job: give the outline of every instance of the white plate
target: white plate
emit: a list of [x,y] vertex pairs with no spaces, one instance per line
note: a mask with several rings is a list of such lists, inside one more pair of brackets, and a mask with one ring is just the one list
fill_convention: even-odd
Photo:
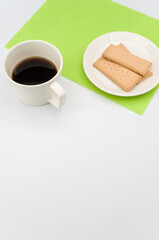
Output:
[[[83,62],[84,71],[89,79],[95,86],[104,91],[111,94],[119,96],[134,96],[146,93],[155,87],[159,82],[159,50],[156,45],[155,45],[149,40],[137,34],[128,32],[114,32],[105,34],[97,38],[91,42],[84,53]],[[112,81],[96,69],[91,65],[101,56],[103,52],[111,43],[115,45],[122,43],[135,55],[150,61],[152,62],[152,66],[150,70],[154,73],[152,76],[134,87],[131,91],[127,92],[123,90],[117,85]]]

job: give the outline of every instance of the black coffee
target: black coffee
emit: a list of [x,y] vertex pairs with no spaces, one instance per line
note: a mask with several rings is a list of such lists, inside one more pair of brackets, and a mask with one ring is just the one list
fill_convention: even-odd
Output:
[[40,84],[46,82],[55,76],[57,72],[57,68],[56,67],[52,62],[47,59],[39,57],[31,57],[33,58],[29,58],[25,59],[16,65],[12,73],[12,78],[15,82],[26,85],[35,85]]

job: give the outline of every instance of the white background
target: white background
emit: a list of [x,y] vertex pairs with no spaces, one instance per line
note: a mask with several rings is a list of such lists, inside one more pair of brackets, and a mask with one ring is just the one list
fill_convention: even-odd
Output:
[[[0,240],[159,240],[159,91],[157,91],[144,114],[140,116],[66,79],[60,79],[67,92],[67,102],[60,110],[56,110],[50,104],[35,108],[24,105],[17,99],[9,83],[5,79],[2,68],[3,59],[7,51],[4,46],[10,39],[41,5],[44,0],[0,0],[0,59],[1,63],[0,74]],[[118,2],[159,19],[159,2],[155,0],[147,2],[143,0],[118,0]]]

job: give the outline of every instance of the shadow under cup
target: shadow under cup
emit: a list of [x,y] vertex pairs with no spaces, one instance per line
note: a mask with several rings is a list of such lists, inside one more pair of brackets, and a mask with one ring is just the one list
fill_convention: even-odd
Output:
[[[38,40],[31,40],[25,41],[20,43],[16,45],[11,49],[9,51],[5,59],[4,64],[4,71],[7,77],[13,85],[17,95],[20,100],[25,103],[32,106],[38,106],[43,105],[49,102],[53,104],[54,106],[59,105],[63,104],[64,100],[59,99],[62,98],[58,92],[63,91],[62,95],[64,96],[64,91],[60,85],[56,82],[59,78],[61,74],[63,63],[62,55],[56,47],[49,43],[44,41]],[[20,84],[12,80],[12,76],[13,70],[17,64],[27,58],[31,58],[33,57],[38,57],[47,59],[55,65],[57,69],[57,73],[54,77],[47,81],[41,84],[33,85],[28,85]],[[55,104],[54,105],[53,100],[49,100],[54,96],[58,98],[54,100]],[[55,82],[57,86],[55,86]]]

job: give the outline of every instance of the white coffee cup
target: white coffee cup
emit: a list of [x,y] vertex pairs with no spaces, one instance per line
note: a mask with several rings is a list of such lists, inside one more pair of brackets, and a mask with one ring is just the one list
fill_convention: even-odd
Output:
[[[24,103],[33,106],[40,106],[45,104],[49,102],[57,108],[58,108],[64,104],[66,95],[65,91],[58,82],[62,69],[63,65],[63,61],[62,56],[60,52],[56,47],[49,43],[44,41],[38,40],[29,40],[20,43],[11,48],[7,54],[4,61],[4,70],[5,74],[12,84],[14,88],[19,99]],[[57,74],[53,78],[48,81],[41,84],[33,85],[26,85],[20,84],[12,80],[12,74],[13,70],[17,63],[25,59],[32,57],[42,57],[47,59],[54,63],[57,68]]]

